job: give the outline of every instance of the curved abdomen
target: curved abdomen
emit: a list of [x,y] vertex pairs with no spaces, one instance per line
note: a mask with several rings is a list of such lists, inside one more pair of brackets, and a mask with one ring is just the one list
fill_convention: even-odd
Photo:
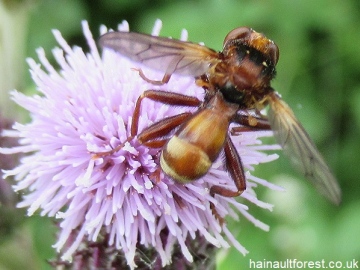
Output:
[[225,142],[229,125],[229,121],[230,117],[223,111],[212,108],[204,108],[192,117],[189,121],[182,125],[172,138],[166,144],[162,152],[160,160],[160,164],[164,172],[179,182],[186,183],[198,179],[207,173],[213,163],[217,158]]

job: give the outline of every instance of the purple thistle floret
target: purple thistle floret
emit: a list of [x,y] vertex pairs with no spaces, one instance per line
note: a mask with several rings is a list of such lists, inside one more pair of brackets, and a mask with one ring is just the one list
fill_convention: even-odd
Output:
[[[28,153],[17,168],[5,172],[6,176],[14,176],[18,182],[13,190],[27,193],[17,207],[27,207],[29,216],[39,209],[42,216],[56,217],[59,221],[60,233],[55,247],[62,255],[62,259],[71,261],[84,239],[95,242],[105,232],[108,236],[108,245],[123,251],[130,269],[136,268],[134,257],[138,244],[154,248],[159,254],[163,266],[170,264],[174,245],[179,245],[184,256],[190,262],[194,259],[184,241],[199,234],[214,246],[227,248],[233,245],[244,255],[248,252],[234,237],[225,224],[221,225],[210,210],[210,202],[214,203],[219,214],[237,219],[239,212],[258,227],[267,231],[269,226],[254,218],[248,211],[248,207],[234,198],[209,195],[210,186],[217,184],[235,190],[234,183],[225,170],[220,158],[203,178],[185,185],[176,182],[162,173],[159,181],[155,181],[152,176],[159,167],[159,149],[150,149],[142,145],[135,139],[126,143],[122,149],[110,155],[94,158],[94,154],[108,151],[125,141],[130,134],[130,125],[136,100],[143,91],[150,89],[163,89],[203,98],[204,90],[194,84],[194,78],[173,75],[167,85],[155,86],[145,82],[134,69],[139,65],[110,50],[104,49],[101,56],[87,24],[83,22],[84,33],[91,51],[86,55],[80,47],[71,48],[62,37],[59,31],[52,31],[61,48],[54,48],[53,53],[60,67],[58,72],[48,61],[42,48],[37,50],[41,65],[28,58],[32,77],[37,86],[40,95],[29,97],[13,90],[12,97],[15,102],[29,111],[32,121],[27,124],[16,123],[13,131],[4,131],[3,136],[19,138],[20,146],[0,149],[2,153]],[[247,173],[247,189],[241,196],[246,200],[268,210],[273,206],[257,199],[254,188],[259,184],[275,190],[283,189],[256,177],[250,173],[255,165],[277,159],[277,154],[268,155],[260,151],[278,149],[277,145],[263,145],[258,138],[272,136],[272,132],[246,132],[233,138]],[[139,125],[140,130],[165,117],[193,109],[169,106],[144,99]],[[161,73],[142,67],[147,77],[155,80],[163,78]],[[165,229],[169,230],[167,242],[162,241],[159,233]],[[157,21],[152,34],[158,35],[161,27],[161,22]],[[122,31],[129,31],[128,24],[124,21],[118,28]],[[184,30],[181,38],[186,40],[187,36]],[[102,26],[101,34],[108,30]]]

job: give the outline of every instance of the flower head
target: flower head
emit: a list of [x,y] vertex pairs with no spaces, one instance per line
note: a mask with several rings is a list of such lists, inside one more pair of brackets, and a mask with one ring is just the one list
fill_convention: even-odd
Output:
[[[57,30],[53,33],[61,47],[52,50],[60,68],[59,72],[49,63],[42,48],[37,51],[41,65],[29,58],[32,77],[38,88],[40,95],[29,97],[15,91],[11,93],[14,101],[30,112],[32,120],[29,124],[15,124],[14,131],[7,131],[2,135],[20,138],[20,146],[8,149],[1,149],[1,153],[29,153],[17,168],[5,172],[7,176],[13,175],[18,182],[14,189],[18,191],[28,190],[18,206],[28,208],[28,216],[39,210],[41,214],[59,219],[60,231],[58,241],[54,246],[62,255],[62,260],[71,260],[84,242],[95,242],[106,234],[107,245],[123,252],[130,267],[135,268],[134,258],[138,244],[156,249],[164,266],[170,263],[174,247],[178,244],[183,255],[190,263],[193,259],[186,241],[199,235],[215,247],[229,247],[231,242],[241,253],[246,254],[247,250],[237,242],[225,224],[221,225],[210,209],[210,202],[214,203],[219,214],[237,219],[239,213],[264,230],[268,230],[268,226],[254,218],[248,211],[248,207],[232,198],[209,195],[209,189],[213,184],[235,189],[234,183],[225,171],[221,161],[215,162],[207,176],[188,184],[181,184],[162,174],[159,181],[154,181],[151,176],[159,167],[159,149],[152,149],[140,144],[136,139],[125,143],[123,148],[111,155],[95,158],[93,154],[108,151],[127,140],[130,134],[130,125],[136,100],[141,93],[148,89],[160,89],[173,91],[202,98],[204,90],[196,85],[193,78],[173,75],[169,83],[163,86],[155,86],[146,82],[132,69],[139,65],[110,50],[104,49],[101,56],[85,21],[82,26],[91,51],[87,54],[79,47],[71,48]],[[247,172],[247,189],[241,196],[247,201],[266,209],[272,210],[272,205],[260,201],[256,196],[254,189],[258,184],[274,189],[280,188],[252,175],[254,165],[276,159],[278,155],[268,155],[258,150],[274,149],[278,146],[261,145],[260,137],[271,136],[271,132],[247,132],[233,138]],[[143,104],[139,124],[140,130],[165,117],[189,110],[145,100]],[[162,78],[163,74],[143,67],[147,77],[153,79]],[[158,20],[152,33],[158,35],[162,24]],[[128,31],[128,24],[123,21],[118,30]],[[167,231],[166,242],[162,236],[163,231]],[[186,39],[186,32],[182,32],[182,39]],[[104,26],[100,32],[107,32]]]

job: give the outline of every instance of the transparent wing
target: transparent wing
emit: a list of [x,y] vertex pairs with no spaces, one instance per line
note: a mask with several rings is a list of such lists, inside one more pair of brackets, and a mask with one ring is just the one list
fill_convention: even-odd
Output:
[[219,58],[219,53],[202,45],[168,38],[153,36],[132,32],[110,32],[101,36],[99,40],[99,44],[104,47],[110,48],[118,52],[134,61],[142,63],[147,66],[164,72],[170,75],[174,73],[182,75],[190,75],[194,77],[199,76],[207,72],[210,66],[220,61]]
[[289,157],[296,168],[307,178],[311,180],[320,193],[321,193],[334,203],[339,204],[341,200],[341,192],[339,184],[313,142],[301,124],[296,118],[289,106],[274,93],[270,99],[270,109],[268,115],[270,124],[274,132],[277,142],[283,147],[285,154]]

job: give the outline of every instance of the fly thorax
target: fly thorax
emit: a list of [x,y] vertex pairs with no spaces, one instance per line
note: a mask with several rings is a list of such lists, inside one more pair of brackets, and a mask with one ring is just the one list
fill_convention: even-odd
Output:
[[234,104],[242,105],[245,93],[237,88],[231,81],[227,81],[225,85],[224,86],[220,88],[220,92],[221,92],[224,98],[227,102],[236,103]]

